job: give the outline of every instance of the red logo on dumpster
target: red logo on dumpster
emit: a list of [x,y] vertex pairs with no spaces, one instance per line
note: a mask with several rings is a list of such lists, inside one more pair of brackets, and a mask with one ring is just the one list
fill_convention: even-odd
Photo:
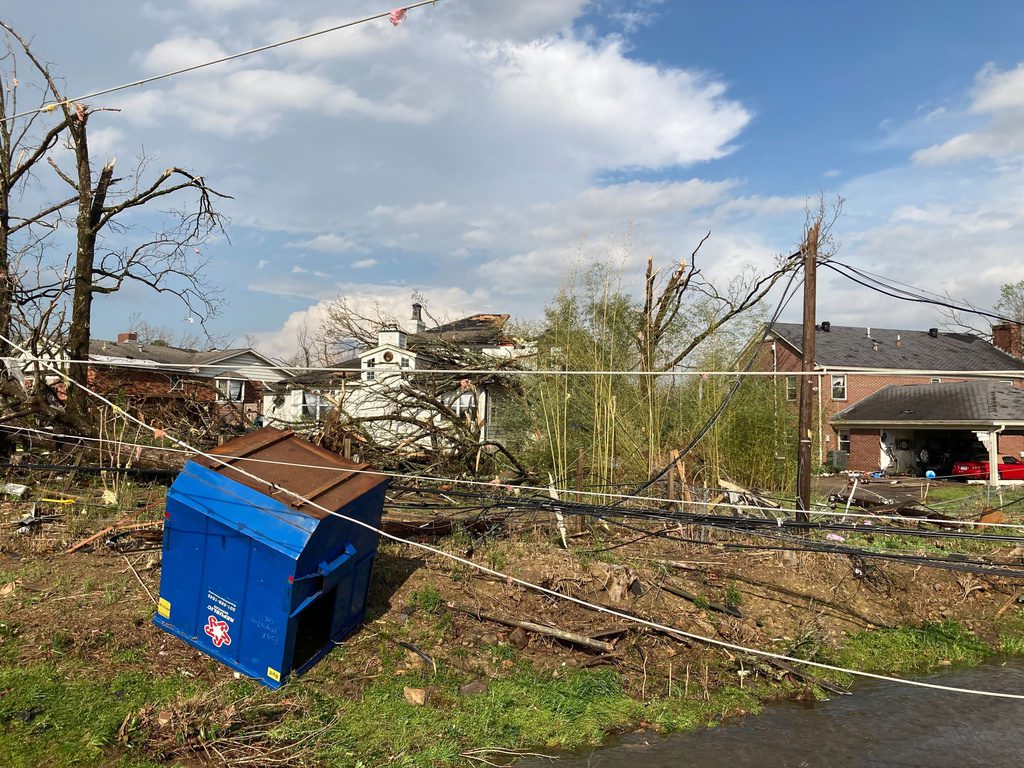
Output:
[[214,616],[210,615],[208,619],[208,623],[204,628],[205,633],[210,636],[215,647],[220,647],[223,645],[231,645],[231,640],[229,634],[229,627],[227,623],[219,620]]

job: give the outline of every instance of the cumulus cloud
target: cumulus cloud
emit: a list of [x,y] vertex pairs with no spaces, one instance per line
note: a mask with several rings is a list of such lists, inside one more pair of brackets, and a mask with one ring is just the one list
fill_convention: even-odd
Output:
[[377,259],[369,258],[367,259],[357,260],[350,265],[354,269],[363,269],[370,268],[377,265],[379,263]]
[[612,38],[596,46],[580,40],[564,37],[503,46],[494,78],[500,104],[524,119],[568,129],[575,138],[569,150],[590,166],[620,167],[625,166],[659,167],[690,164],[722,157],[732,149],[731,144],[751,118],[750,112],[736,101],[725,99],[725,83],[698,72],[671,68],[664,69],[625,57],[621,40]]
[[1001,72],[995,65],[989,64],[978,73],[969,112],[973,114],[986,117],[988,121],[983,127],[958,134],[943,142],[917,151],[913,157],[916,162],[924,164],[938,164],[980,157],[1002,158],[1016,155],[1024,151],[1024,63],[1020,63],[1016,68]]

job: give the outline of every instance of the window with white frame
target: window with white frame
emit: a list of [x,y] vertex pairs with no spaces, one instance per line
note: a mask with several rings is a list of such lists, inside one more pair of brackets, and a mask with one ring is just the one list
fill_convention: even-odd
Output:
[[831,384],[832,400],[845,401],[847,398],[847,377],[844,373],[843,375],[831,375]]
[[407,357],[402,357],[401,360],[401,368],[406,369],[410,368],[410,359]]
[[302,417],[317,422],[321,422],[334,408],[333,404],[325,397],[318,393],[302,391]]
[[374,358],[371,358],[366,361],[365,366],[367,370],[364,377],[366,381],[371,381],[375,380],[375,372],[376,362]]
[[786,399],[789,401],[796,401],[797,397],[798,389],[796,376],[788,376],[786,379]]
[[241,379],[219,378],[214,381],[218,395],[218,401],[225,402],[243,402],[245,394],[245,381]]
[[850,434],[849,430],[838,430],[838,449],[841,451],[850,452]]

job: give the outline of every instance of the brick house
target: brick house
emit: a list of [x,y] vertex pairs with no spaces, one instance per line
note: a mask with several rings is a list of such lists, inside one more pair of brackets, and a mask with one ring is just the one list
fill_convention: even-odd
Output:
[[[817,461],[869,472],[893,461],[902,472],[919,468],[914,457],[930,445],[933,453],[952,454],[965,441],[964,429],[938,430],[935,423],[908,428],[897,411],[869,426],[840,418],[841,413],[887,388],[902,389],[919,385],[942,385],[968,381],[967,374],[976,372],[1005,373],[1004,385],[1024,385],[1024,362],[1021,358],[1021,326],[1009,324],[993,327],[993,343],[969,334],[940,332],[936,327],[926,331],[837,326],[824,322],[814,328],[816,344],[813,431]],[[775,323],[762,340],[757,361],[760,370],[795,373],[778,382],[783,398],[796,406],[799,374],[802,366],[802,324]],[[1015,435],[1002,434],[998,450],[1015,454],[1024,447]],[[927,390],[936,397],[942,389]],[[886,402],[897,402],[895,395]]]
[[200,351],[173,347],[163,343],[142,343],[136,333],[121,333],[115,341],[95,339],[90,342],[90,360],[97,363],[89,368],[89,384],[101,394],[118,396],[133,406],[150,410],[163,405],[208,403],[210,413],[230,421],[246,419],[252,420],[263,413],[263,395],[268,388],[290,378],[291,374],[278,363],[249,348]]

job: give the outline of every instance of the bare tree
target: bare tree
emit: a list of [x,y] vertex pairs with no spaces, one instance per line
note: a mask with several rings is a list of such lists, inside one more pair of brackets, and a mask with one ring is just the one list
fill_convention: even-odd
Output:
[[[145,181],[147,160],[142,158],[126,177],[115,177],[116,160],[110,160],[95,174],[88,144],[88,120],[95,110],[86,105],[67,100],[47,65],[34,54],[27,41],[6,23],[0,22],[10,39],[15,41],[43,84],[44,91],[53,102],[52,110],[61,114],[57,136],[64,132],[73,167],[65,169],[51,156],[46,157],[55,172],[71,189],[71,205],[76,206],[75,243],[71,281],[70,314],[66,346],[70,361],[68,376],[78,384],[87,383],[92,307],[95,296],[115,293],[128,282],[138,282],[157,292],[176,295],[202,327],[218,308],[218,296],[202,275],[207,262],[199,247],[222,230],[222,222],[212,203],[216,197],[227,197],[210,188],[204,178],[180,167],[169,167],[150,181]],[[163,212],[164,227],[133,243],[127,235],[131,227],[130,213],[161,201],[185,203],[179,208]],[[67,409],[83,420],[88,410],[88,396],[76,386],[67,392]]]

